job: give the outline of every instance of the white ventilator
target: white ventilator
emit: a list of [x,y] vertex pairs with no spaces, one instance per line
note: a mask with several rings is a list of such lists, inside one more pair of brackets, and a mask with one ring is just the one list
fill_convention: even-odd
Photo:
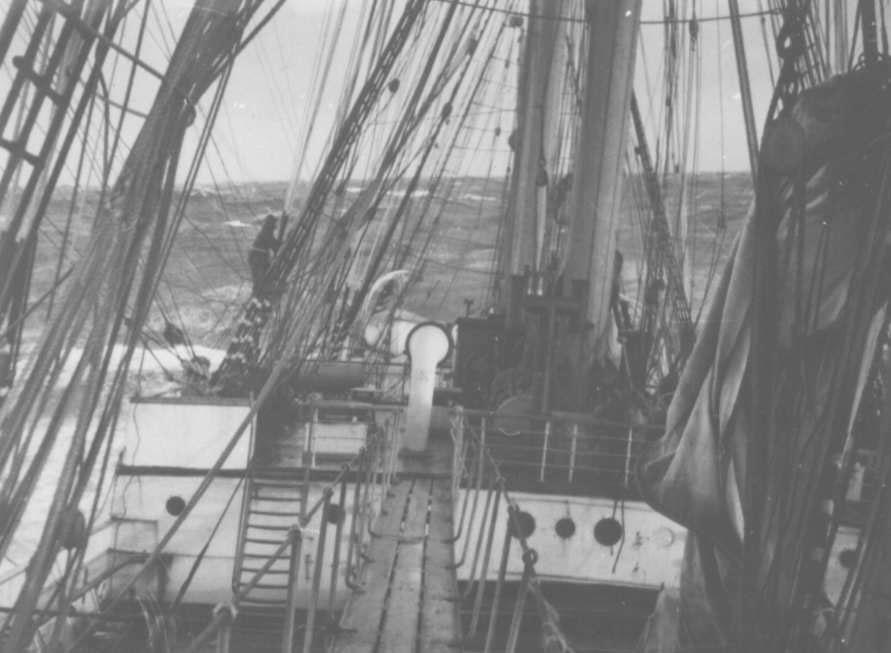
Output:
[[431,322],[420,324],[409,334],[406,347],[410,360],[409,401],[406,416],[406,424],[404,447],[411,451],[424,451],[427,447],[433,402],[433,397],[436,381],[436,367],[448,355],[451,345],[449,335],[441,325]]

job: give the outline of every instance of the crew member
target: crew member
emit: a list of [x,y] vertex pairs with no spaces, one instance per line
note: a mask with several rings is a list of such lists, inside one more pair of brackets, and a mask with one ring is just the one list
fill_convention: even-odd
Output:
[[248,260],[250,266],[253,284],[253,295],[262,296],[269,294],[268,272],[273,258],[280,244],[279,240],[276,234],[277,220],[274,215],[270,214],[265,217],[263,225],[250,250]]

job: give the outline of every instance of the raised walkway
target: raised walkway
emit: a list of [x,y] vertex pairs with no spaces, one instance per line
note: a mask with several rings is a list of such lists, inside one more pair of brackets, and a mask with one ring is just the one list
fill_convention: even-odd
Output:
[[394,483],[372,530],[373,538],[358,590],[349,597],[340,621],[340,629],[329,648],[332,653],[455,652],[462,650],[456,640],[460,632],[452,538],[451,453],[443,446],[434,446],[429,457],[404,460],[398,482]]

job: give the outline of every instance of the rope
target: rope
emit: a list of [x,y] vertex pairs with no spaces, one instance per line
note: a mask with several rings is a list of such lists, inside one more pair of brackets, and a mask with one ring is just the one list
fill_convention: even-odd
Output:
[[[544,595],[535,571],[535,564],[538,558],[537,553],[528,544],[526,537],[517,519],[520,509],[517,501],[512,498],[508,489],[508,481],[502,472],[500,462],[493,455],[488,445],[470,429],[465,427],[464,411],[459,408],[452,422],[453,442],[464,442],[465,434],[469,432],[472,443],[476,445],[480,462],[487,459],[491,474],[484,471],[486,464],[479,464],[478,471],[481,476],[484,472],[499,491],[496,497],[496,505],[493,510],[482,570],[482,576],[477,589],[482,589],[485,572],[489,567],[489,556],[497,510],[498,498],[503,494],[508,507],[508,525],[503,556],[507,556],[510,541],[516,538],[521,547],[524,570],[525,585],[535,601],[542,627],[543,650],[571,653],[575,650],[562,629],[558,613]],[[503,580],[506,560],[502,559],[498,579],[499,585],[496,589],[496,597],[493,603],[487,642],[491,641],[492,631],[495,622],[500,584]],[[475,633],[475,625],[482,593],[478,592],[474,608],[474,619],[469,628],[471,634]],[[482,518],[485,522],[489,506],[488,501]],[[464,465],[455,468],[455,473],[460,474]],[[483,527],[479,529],[480,537],[478,544],[482,542]],[[476,559],[471,570],[476,570]]]
[[181,604],[189,587],[203,560],[210,545],[216,534],[238,491],[244,484],[246,476],[242,475],[239,479],[213,527],[208,535],[204,544],[198,553],[186,577],[181,585],[173,602],[172,602],[170,611],[175,613],[178,608]]
[[[299,220],[286,236],[272,263],[268,276],[271,286],[282,286],[296,265],[300,256],[312,242],[312,237],[337,176],[345,164],[350,151],[359,137],[364,121],[379,99],[386,78],[404,46],[421,12],[422,4],[419,0],[413,0],[406,5],[402,15],[373,71],[355,101],[348,117],[338,130],[322,169],[313,186]],[[290,297],[282,297],[278,292],[270,297],[253,297],[246,307],[244,315],[226,357],[215,376],[219,383],[237,390],[244,382],[244,375],[257,360],[255,348],[251,344],[258,342],[260,333],[272,314],[273,305],[284,299],[293,304],[309,289],[303,284],[292,284]],[[341,242],[345,234],[334,224],[325,248],[319,250],[320,257],[333,258],[339,254],[331,246]],[[305,293],[302,298],[312,301],[320,301],[318,293],[313,300]],[[328,286],[323,283],[324,293]]]
[[[84,331],[89,335],[85,349],[40,445],[45,448],[53,445],[73,386],[85,387],[86,394],[46,522],[44,535],[28,570],[7,646],[14,651],[29,640],[32,629],[30,617],[59,543],[53,535],[67,504],[77,504],[81,492],[76,477],[88,476],[91,470],[82,464],[81,455],[93,414],[105,403],[93,441],[98,445],[106,436],[122,396],[127,368],[156,283],[158,258],[165,238],[166,216],[171,204],[179,142],[192,112],[180,101],[182,89],[198,98],[214,80],[200,69],[215,62],[211,49],[231,43],[232,27],[227,15],[210,12],[193,12],[184,28],[186,36],[176,51],[168,80],[172,85],[163,88],[152,113],[130,154],[129,160],[97,223],[95,245],[88,258],[80,263],[75,274],[81,291],[67,297],[46,333],[44,345],[17,392],[4,408],[3,424],[5,433],[20,434],[29,415],[43,407],[37,402],[59,379],[62,361],[70,355],[74,340],[69,336]],[[115,341],[124,323],[123,316],[135,289],[136,316],[127,339],[126,350],[107,392],[105,382]],[[32,478],[46,460],[38,458],[28,471]],[[241,10],[249,17],[255,6],[248,4]],[[152,234],[146,252],[142,251],[146,235]],[[196,30],[203,30],[207,39],[196,39]],[[88,319],[93,321],[91,329],[83,330]],[[176,92],[172,87],[187,80]],[[228,38],[221,39],[221,27]],[[7,494],[14,488],[6,483]],[[8,438],[3,445],[17,440]]]

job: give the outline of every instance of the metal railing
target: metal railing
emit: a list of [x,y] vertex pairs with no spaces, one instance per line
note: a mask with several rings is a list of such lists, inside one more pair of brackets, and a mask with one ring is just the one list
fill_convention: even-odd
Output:
[[[468,411],[458,408],[452,414],[451,429],[454,450],[452,485],[454,498],[462,484],[467,487],[451,542],[456,543],[463,538],[464,545],[454,565],[456,570],[468,564],[468,553],[472,550],[466,586],[457,599],[472,602],[469,624],[461,634],[462,642],[469,643],[481,635],[483,599],[491,563],[501,505],[506,503],[507,521],[499,558],[492,602],[489,608],[482,651],[491,653],[494,649],[498,618],[502,602],[509,560],[516,540],[523,563],[523,572],[513,606],[504,649],[505,653],[515,653],[528,602],[533,600],[541,627],[542,650],[552,653],[571,653],[573,649],[562,629],[557,612],[544,595],[535,569],[538,553],[528,545],[526,528],[520,517],[522,511],[510,492],[509,481],[486,441],[485,414],[481,429],[469,428]],[[480,521],[475,520],[481,497],[485,498]],[[476,522],[481,526],[473,533],[469,531]]]
[[[287,592],[281,650],[287,653],[293,652],[299,629],[303,629],[303,651],[307,653],[312,650],[318,628],[318,613],[323,603],[327,604],[328,615],[334,614],[341,568],[346,588],[355,589],[361,563],[370,538],[372,520],[381,508],[374,500],[384,501],[396,458],[392,435],[398,431],[393,423],[387,428],[372,428],[365,446],[351,461],[343,465],[335,479],[324,487],[319,498],[309,507],[304,502],[293,526],[259,569],[243,584],[234,589],[231,599],[215,608],[210,623],[190,643],[188,651],[196,653],[215,640],[217,653],[229,653],[232,634],[232,628],[241,606],[269,573],[276,562],[287,557],[289,561]],[[302,552],[307,526],[318,514],[320,523],[305,619],[298,625],[298,593]],[[355,404],[332,406],[312,405],[315,423],[320,407],[356,410],[393,411],[394,422],[398,421],[398,408]],[[353,492],[348,542],[345,554],[342,546],[343,532],[347,518],[345,507],[350,484]],[[326,563],[331,567],[327,600],[322,595],[322,575]],[[333,524],[336,532],[329,556],[328,532],[329,524]],[[241,565],[244,548],[240,543],[235,563],[237,567]],[[304,476],[304,496],[308,497],[309,476]],[[309,452],[304,459],[304,467],[311,467],[312,456]],[[339,503],[332,502],[336,494]]]
[[[633,472],[637,456],[645,445],[663,432],[660,427],[599,419],[584,414],[555,412],[546,415],[506,416],[479,410],[463,410],[464,427],[473,430],[481,444],[468,452],[472,466],[480,462],[480,451],[486,450],[516,489],[540,489],[567,494],[582,492],[589,496],[592,492],[617,499],[637,498],[637,491],[633,482]],[[509,421],[509,429],[503,427],[504,421]]]
[[[458,497],[461,488],[465,489],[460,507],[455,505],[455,527],[450,543],[463,545],[455,553],[454,571],[464,568],[467,580],[457,599],[471,603],[469,622],[459,635],[465,643],[482,637],[482,652],[491,653],[498,637],[504,637],[504,651],[515,653],[529,603],[533,604],[541,626],[544,650],[568,652],[573,650],[561,626],[558,613],[544,595],[536,570],[537,552],[529,546],[521,509],[511,492],[524,484],[531,467],[535,481],[553,483],[559,474],[569,483],[578,482],[591,472],[616,474],[626,488],[633,454],[640,442],[631,435],[607,441],[624,447],[616,463],[604,468],[585,458],[589,443],[609,436],[602,429],[628,426],[568,414],[539,417],[539,441],[531,456],[504,456],[523,444],[513,437],[493,435],[490,413],[457,409],[452,415],[452,497]],[[396,429],[372,430],[367,444],[324,489],[313,505],[302,510],[293,527],[249,580],[234,590],[231,600],[216,607],[209,625],[192,641],[189,651],[197,652],[215,640],[218,653],[229,652],[232,628],[241,606],[279,560],[289,559],[285,620],[282,634],[281,651],[292,653],[302,627],[304,653],[312,651],[318,632],[318,614],[324,605],[330,615],[334,614],[341,570],[345,587],[357,590],[363,555],[369,541],[374,512],[362,509],[373,503],[375,491],[383,502],[397,458],[391,435]],[[306,526],[322,512],[304,623],[298,624],[297,601]],[[506,606],[505,590],[509,561],[518,554],[522,561],[522,573],[512,606]],[[312,425],[321,422],[316,405],[308,424],[304,468],[312,467]],[[342,544],[347,515],[344,509],[349,491],[353,496],[346,551]],[[483,607],[493,563],[495,567],[494,593],[485,611]],[[498,633],[499,614],[505,607],[511,615],[507,632]],[[327,598],[323,596],[322,577],[326,563],[331,565]],[[340,408],[381,411],[380,406],[351,404]],[[337,530],[331,545],[327,536],[331,523]],[[304,486],[310,482],[310,476],[304,476]]]

